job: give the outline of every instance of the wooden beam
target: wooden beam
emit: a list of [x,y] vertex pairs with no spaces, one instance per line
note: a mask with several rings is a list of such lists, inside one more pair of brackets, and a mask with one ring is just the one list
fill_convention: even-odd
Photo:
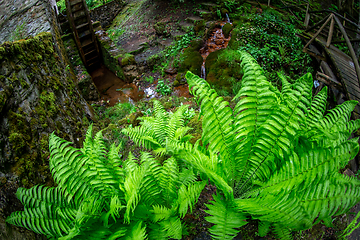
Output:
[[326,58],[324,56],[316,54],[316,53],[311,51],[306,48],[304,48],[303,51],[304,52],[318,59],[326,62]]
[[349,39],[347,34],[340,21],[335,15],[334,17],[337,24],[340,29],[340,30],[344,37],[347,44],[348,48],[350,52],[351,57],[355,66],[355,69],[357,76],[359,84],[360,84],[360,68],[359,63],[354,50]]
[[309,32],[322,24],[326,21],[327,17],[331,16],[329,15],[331,14],[328,15],[324,18],[318,22],[313,26],[308,29],[305,30],[305,32]]
[[317,72],[316,75],[316,79],[323,82],[328,85],[332,85],[338,87],[336,88],[342,87],[342,84],[336,80],[325,74],[320,72]]
[[[344,40],[339,40],[337,41],[332,41],[333,44],[342,43],[346,43],[346,41]],[[351,43],[352,42],[360,42],[360,39],[349,39]]]
[[304,46],[304,49],[306,49],[315,39],[324,28],[327,24],[334,16],[335,15],[331,14],[330,15],[323,25],[321,27],[313,36],[309,42]]
[[310,17],[309,10],[309,3],[308,1],[307,5],[305,18],[304,23],[304,25],[307,29],[309,22]]
[[329,32],[327,41],[326,46],[328,49],[330,46],[333,34],[334,28],[334,22],[335,24],[334,19],[332,16],[331,20]]

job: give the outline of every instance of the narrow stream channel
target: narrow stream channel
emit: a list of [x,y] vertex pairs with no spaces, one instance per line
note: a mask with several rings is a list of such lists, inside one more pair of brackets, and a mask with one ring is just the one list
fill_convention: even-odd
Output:
[[220,24],[220,27],[215,28],[209,39],[205,42],[204,47],[202,47],[199,51],[203,58],[203,63],[201,67],[201,73],[200,77],[204,79],[206,79],[206,71],[205,64],[207,56],[212,52],[225,48],[226,48],[231,38],[230,34],[228,38],[227,39],[224,35],[222,29],[225,24],[228,23],[232,24],[230,21],[228,14],[226,14],[226,21],[222,21]]
[[138,101],[144,97],[144,91],[140,90],[135,84],[131,83],[127,83],[123,81],[119,78],[111,71],[103,65],[101,67],[91,72],[91,76],[93,81],[101,95],[101,100],[107,102],[109,106],[113,106],[117,103],[122,102],[130,102],[132,103]]

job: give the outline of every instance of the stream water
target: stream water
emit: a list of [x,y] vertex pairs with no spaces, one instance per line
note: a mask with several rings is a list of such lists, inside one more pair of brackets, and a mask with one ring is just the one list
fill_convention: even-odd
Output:
[[226,48],[231,38],[230,34],[228,38],[225,37],[223,33],[222,28],[226,23],[230,23],[231,24],[228,14],[226,14],[226,21],[224,21],[220,23],[220,27],[214,29],[213,32],[210,37],[205,43],[203,47],[199,50],[203,58],[203,63],[201,67],[201,73],[200,77],[204,79],[206,78],[205,62],[208,55],[213,52],[221,49]]
[[[149,87],[143,91],[138,89],[140,88],[132,83],[127,83],[118,78],[116,75],[103,65],[101,67],[93,71],[91,74],[93,81],[101,95],[101,100],[105,101],[109,106],[113,106],[117,103],[122,102],[136,102],[145,97],[149,99],[156,96],[155,86]],[[210,53],[227,47],[231,37],[225,38],[222,28],[226,23],[231,23],[227,14],[226,17],[226,21],[220,22],[219,27],[215,28],[209,38],[205,43],[203,47],[199,50],[203,58],[203,63],[201,69],[201,76],[204,80],[206,76],[205,67],[206,58]],[[174,95],[181,97],[192,97],[189,93],[187,85],[182,85],[174,88]]]
[[101,100],[107,102],[109,106],[113,106],[119,102],[136,102],[144,97],[144,91],[139,90],[139,89],[135,84],[131,83],[127,83],[118,78],[114,73],[104,66],[101,67],[93,71],[91,74],[93,81],[99,91],[101,95]]

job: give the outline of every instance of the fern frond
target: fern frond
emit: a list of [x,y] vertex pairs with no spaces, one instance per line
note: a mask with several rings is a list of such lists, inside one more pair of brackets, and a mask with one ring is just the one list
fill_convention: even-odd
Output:
[[154,101],[154,109],[155,117],[152,122],[153,122],[153,129],[155,136],[156,140],[157,139],[161,145],[165,144],[166,139],[168,131],[169,115],[165,110],[163,106],[158,101]]
[[111,170],[111,175],[114,177],[115,183],[120,184],[124,182],[124,170],[125,169],[121,168],[122,162],[122,160],[120,156],[119,157],[119,152],[122,147],[122,146],[120,143],[117,147],[114,143],[110,147],[108,154],[108,164],[106,165],[109,170],[110,172]]
[[286,226],[282,225],[274,224],[274,231],[275,233],[278,237],[278,239],[283,240],[292,240],[293,238],[291,236],[291,232]]
[[242,213],[237,211],[232,207],[223,199],[219,196],[214,195],[213,197],[215,201],[210,202],[213,204],[205,204],[210,209],[205,211],[212,216],[204,218],[209,222],[215,224],[215,225],[210,228],[209,231],[214,239],[233,239],[239,231],[235,229],[247,224],[245,215]]
[[[311,92],[312,77],[310,74],[306,74],[295,83],[292,86],[293,90],[290,92],[288,91],[284,97],[284,104],[278,106],[278,109],[271,114],[263,125],[259,128],[259,135],[256,139],[252,151],[244,160],[245,162],[249,162],[245,174],[243,175],[245,183],[254,178],[260,181],[264,181],[269,178],[274,171],[276,171],[277,167],[282,165],[283,163],[279,162],[275,162],[272,160],[282,160],[284,154],[289,154],[294,145],[293,143],[297,141],[297,136],[296,132],[300,130],[300,124],[305,121],[308,105],[310,104],[309,100]],[[235,188],[240,195],[243,190],[243,185],[245,184],[240,182],[239,186]],[[274,158],[275,153],[281,157],[279,158]]]
[[180,219],[176,217],[171,217],[171,218],[161,221],[160,224],[163,228],[166,233],[166,236],[173,239],[181,239],[182,237],[182,228],[183,230],[182,224]]
[[270,230],[271,222],[261,221],[260,220],[258,227],[258,233],[260,237],[265,237],[266,235]]
[[60,237],[68,233],[72,228],[74,223],[69,219],[62,218],[61,216],[56,213],[56,207],[52,205],[47,205],[43,203],[35,208],[25,208],[24,211],[13,212],[6,220],[6,222],[15,225],[26,228],[35,232],[39,234],[43,234],[50,237]]
[[267,182],[261,187],[248,192],[242,197],[255,196],[259,194],[264,195],[271,193],[275,194],[283,190],[289,191],[290,192],[300,186],[303,188],[296,190],[300,191],[307,188],[311,185],[315,185],[324,181],[345,166],[356,154],[358,152],[359,146],[356,139],[352,139],[335,148],[325,149],[320,148],[310,149],[302,149],[300,146],[298,152],[302,153],[299,157],[295,152],[289,157],[289,159],[279,171],[271,176]]
[[325,129],[330,129],[332,128],[336,125],[340,125],[345,123],[349,121],[351,114],[351,113],[355,107],[358,103],[356,100],[350,100],[352,101],[347,101],[340,105],[338,105],[333,109],[329,110],[325,117],[321,120],[320,125]]
[[149,224],[149,227],[150,231],[148,231],[148,236],[150,240],[166,240],[168,239],[167,236],[165,229],[157,223],[153,224]]
[[127,233],[125,237],[125,240],[143,240],[147,239],[146,229],[146,225],[144,223],[144,227],[142,227],[143,223],[142,221],[138,221]]
[[82,156],[81,152],[73,147],[69,147],[70,142],[68,142],[58,137],[53,133],[49,137],[50,159],[49,166],[55,181],[63,189],[69,194],[69,201],[73,196],[76,204],[85,196],[90,196],[99,195],[99,194],[92,185],[89,180],[95,173],[86,168],[82,168],[86,160]]
[[299,198],[301,199],[301,204],[306,211],[312,221],[316,218],[318,222],[329,217],[330,216],[334,216],[342,214],[346,212],[353,206],[360,201],[360,190],[359,185],[355,185],[346,183],[333,185],[333,183],[329,180],[316,185],[312,185],[299,194]]
[[327,97],[327,86],[326,86],[322,88],[322,89],[314,98],[311,104],[311,105],[307,119],[307,127],[309,127],[311,128],[316,126],[322,119],[326,109]]
[[143,124],[141,126],[137,126],[133,128],[123,128],[122,133],[130,137],[136,144],[145,148],[149,150],[152,149],[156,149],[160,147],[161,147],[161,143],[155,139],[155,137],[151,129],[147,126]]
[[[183,114],[188,107],[188,105],[181,105],[174,114],[170,114],[168,125],[166,129],[165,128],[166,134],[166,136],[169,137],[174,138],[175,136],[176,131],[180,128],[184,127],[184,118]],[[165,144],[165,141],[164,142]]]
[[219,190],[221,190],[228,199],[233,199],[233,190],[226,181],[227,177],[222,170],[217,154],[210,152],[202,151],[195,147],[192,147],[191,144],[184,144],[169,140],[167,143],[167,147],[168,151],[172,154],[178,159],[180,159],[193,166],[208,177],[211,181],[215,183]]
[[173,213],[173,210],[171,209],[166,208],[165,206],[157,205],[153,205],[152,208],[154,208],[150,211],[152,212],[151,220],[155,222],[158,222],[162,220],[166,220],[170,218]]
[[271,194],[269,194],[263,197],[244,199],[235,199],[236,208],[240,211],[250,214],[253,218],[258,219],[261,221],[271,222],[286,226],[292,229],[300,230],[307,228],[312,225],[312,222],[307,218],[307,214],[304,210],[302,206],[300,206],[299,201],[293,194],[290,196],[283,193],[276,196]]
[[206,184],[206,180],[201,182],[197,182],[193,183],[188,186],[182,185],[181,186],[179,190],[178,197],[177,201],[179,214],[182,219],[188,211],[188,209],[191,213],[193,207],[197,201],[202,191]]
[[164,200],[165,204],[165,206],[170,207],[172,203],[172,202],[177,196],[178,181],[179,175],[179,169],[176,160],[173,158],[169,158],[164,162],[159,175],[159,184],[161,187],[162,191],[161,195]]
[[203,79],[187,71],[186,75],[191,93],[195,95],[201,104],[201,110],[204,115],[203,120],[203,124],[202,141],[204,146],[208,145],[208,149],[213,153],[219,152],[224,165],[228,165],[224,169],[229,179],[234,179],[235,174],[234,159],[233,153],[235,140],[233,136],[233,118],[231,109],[228,102],[224,101],[223,98],[218,96],[215,90],[211,89],[207,82]]

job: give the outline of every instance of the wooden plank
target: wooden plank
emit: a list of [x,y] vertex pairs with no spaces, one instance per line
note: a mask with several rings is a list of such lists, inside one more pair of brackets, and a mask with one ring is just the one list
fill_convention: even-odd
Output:
[[360,93],[355,91],[353,90],[355,89],[349,88],[347,89],[349,94],[354,96],[355,99],[359,99],[360,101]]
[[[343,76],[343,77],[351,81],[355,81],[353,80],[357,81],[357,78],[355,74],[354,73],[343,68],[342,69],[338,69],[340,70],[340,74],[345,76]],[[357,85],[359,86],[359,82]]]

